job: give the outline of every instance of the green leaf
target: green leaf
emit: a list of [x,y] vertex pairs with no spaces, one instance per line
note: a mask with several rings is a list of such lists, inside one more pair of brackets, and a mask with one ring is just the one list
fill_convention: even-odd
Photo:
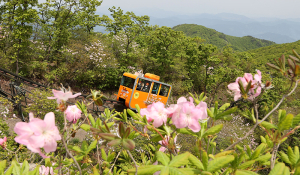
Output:
[[251,159],[252,160],[253,160],[259,157],[260,154],[263,149],[266,149],[264,148],[268,145],[264,143],[261,143],[255,150],[252,154]]
[[12,163],[13,167],[12,174],[15,175],[21,175],[21,171],[20,166],[17,161],[16,163],[16,160],[13,160]]
[[296,167],[294,174],[295,175],[300,175],[300,166]]
[[141,118],[134,112],[130,109],[127,109],[127,113],[135,120],[139,121],[143,119]]
[[282,151],[280,151],[280,155],[282,160],[286,163],[288,164],[292,164],[289,159],[288,155],[287,155]]
[[128,150],[133,150],[135,146],[135,142],[133,140],[129,139],[123,139],[123,142],[122,143],[124,148]]
[[98,135],[102,138],[109,141],[117,139],[119,139],[119,137],[111,133],[99,133]]
[[193,135],[197,136],[194,132],[186,128],[182,128],[175,130],[179,133],[190,135]]
[[187,152],[179,155],[178,155],[172,159],[170,163],[169,164],[170,167],[177,167],[185,165],[189,162],[189,159],[190,153]]
[[214,113],[215,118],[216,117],[218,113],[218,101],[216,101],[215,103],[215,107],[214,110],[215,108]]
[[109,162],[113,160],[115,156],[115,152],[112,152],[112,153],[108,155],[107,160],[108,162],[109,160]]
[[83,102],[81,103],[78,101],[77,100],[76,106],[82,111],[85,116],[87,116],[87,109],[84,103]]
[[246,151],[249,157],[251,157],[252,153],[252,151],[250,147],[249,146],[248,144],[246,147]]
[[82,129],[86,131],[90,131],[90,127],[91,129],[90,125],[86,124],[83,124],[79,127]]
[[35,169],[29,172],[29,175],[39,175],[39,169],[40,165],[37,165]]
[[215,155],[214,154],[214,158],[225,156],[234,152],[234,150],[230,150],[226,151],[223,151]]
[[85,152],[87,150],[88,146],[86,141],[83,141],[81,146],[81,150]]
[[194,165],[199,169],[204,170],[204,167],[201,161],[196,157],[192,154],[190,154],[189,158],[188,158],[190,162]]
[[2,160],[4,161],[0,161],[0,174],[2,171],[3,173],[6,168],[6,160]]
[[22,175],[24,174],[28,174],[29,172],[29,165],[27,161],[25,159],[22,165],[21,171]]
[[199,174],[203,172],[201,171],[196,169],[190,168],[181,168],[169,167],[170,175],[190,175]]
[[247,85],[246,89],[246,93],[248,93],[250,89],[252,84],[252,80],[250,80]]
[[108,146],[112,147],[120,145],[122,143],[122,139],[117,139],[113,140],[107,143]]
[[277,66],[273,64],[269,63],[267,63],[268,66],[276,70],[280,71],[281,69]]
[[265,128],[268,129],[278,129],[277,126],[271,123],[264,121],[260,124]]
[[255,160],[250,160],[252,161],[248,161],[242,164],[237,168],[239,169],[245,169],[251,166],[255,163]]
[[91,123],[92,127],[96,128],[95,120],[94,119],[92,115],[90,114],[89,113],[88,117]]
[[13,170],[15,165],[12,164],[6,171],[4,175],[9,175],[13,174]]
[[261,162],[265,162],[269,160],[271,160],[269,159],[273,156],[268,152],[267,154],[260,156],[254,160]]
[[210,128],[206,131],[205,132],[203,136],[201,137],[207,137],[205,136],[213,135],[218,133],[222,130],[223,126],[223,124],[218,124],[220,125],[216,125]]
[[128,136],[130,135],[130,128],[129,127],[125,130],[124,137],[125,139],[129,137]]
[[97,169],[95,165],[93,168],[93,175],[100,175],[100,173],[98,169],[98,167]]
[[135,107],[138,113],[140,114],[140,108],[138,104],[135,104]]
[[256,173],[248,170],[237,170],[235,175],[260,175]]
[[125,132],[124,124],[121,122],[119,124],[119,134],[122,139]]
[[281,110],[281,108],[278,112],[278,121],[279,121],[286,116],[286,110]]
[[170,158],[164,153],[160,151],[158,151],[157,153],[156,151],[156,156],[158,161],[162,163],[163,165],[167,166],[169,164],[170,160]]
[[294,118],[293,114],[289,114],[285,116],[285,117],[281,119],[278,125],[278,130],[281,131],[287,130],[292,126],[293,118]]
[[296,157],[296,156],[293,151],[291,147],[289,145],[287,153],[290,161],[294,167],[294,164],[295,166],[298,160]]
[[107,161],[107,156],[104,149],[102,147],[101,152],[101,156],[103,160]]
[[83,152],[80,148],[79,146],[74,146],[70,148],[75,151],[80,153]]
[[284,174],[285,168],[285,164],[283,163],[277,163],[274,167],[269,174],[270,175],[280,175],[278,174],[283,175]]
[[234,108],[231,108],[225,111],[226,112],[219,113],[216,117],[216,119],[219,119],[224,116],[229,115],[233,113],[237,110],[237,107],[232,107]]
[[[158,171],[159,171],[164,167],[166,166],[158,165],[145,165],[147,166],[142,166],[138,167],[138,175],[148,175],[153,174]],[[128,175],[134,175],[135,171],[136,173],[136,168],[133,168],[128,170],[127,169]]]
[[151,139],[150,140],[154,142],[159,142],[157,141],[163,140],[161,136],[158,134],[153,134],[152,136],[151,134]]
[[300,156],[299,155],[299,150],[298,146],[295,146],[294,149],[294,154],[297,160],[299,160]]
[[262,144],[263,143],[267,143],[266,139],[262,136],[260,136]]
[[202,162],[205,170],[207,170],[208,166],[208,156],[206,152],[204,150],[202,153]]
[[291,68],[294,73],[295,71],[295,65],[293,61],[289,59],[288,60],[288,64],[290,68]]
[[89,152],[97,147],[97,140],[94,140],[88,147],[86,151],[86,153],[90,153]]
[[293,120],[292,127],[298,126],[300,122],[300,113],[294,117]]
[[285,167],[284,174],[282,175],[290,175],[290,172],[288,167],[286,165]]
[[222,105],[219,109],[219,111],[223,111],[227,109],[230,105],[230,103],[226,103]]
[[169,175],[169,168],[170,167],[166,166],[162,168],[160,174],[161,175]]
[[207,107],[207,113],[209,117],[214,118],[213,112],[209,109]]
[[229,155],[227,156],[219,157],[209,162],[207,169],[207,171],[211,172],[215,172],[219,170],[226,165],[234,160],[234,156],[233,155]]
[[295,65],[295,72],[294,70],[295,76],[299,76],[300,74],[300,66],[299,65]]
[[241,80],[238,81],[240,91],[241,91],[242,96],[247,95],[247,94],[244,88],[243,84]]

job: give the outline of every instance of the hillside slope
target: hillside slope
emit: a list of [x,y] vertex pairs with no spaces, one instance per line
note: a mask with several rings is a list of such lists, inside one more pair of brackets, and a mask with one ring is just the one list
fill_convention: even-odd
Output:
[[259,48],[247,51],[248,52],[253,54],[253,57],[257,63],[257,66],[262,68],[266,67],[266,64],[267,62],[275,64],[274,59],[278,59],[283,53],[287,59],[288,57],[288,55],[293,55],[292,50],[293,48],[298,53],[300,53],[300,40],[292,43],[278,44],[261,48]]
[[271,41],[259,39],[252,37],[253,36],[236,37],[224,34],[213,29],[207,28],[203,26],[194,24],[181,24],[183,25],[178,25],[174,27],[173,26],[173,30],[178,31],[183,31],[187,36],[192,37],[197,37],[195,36],[201,37],[201,38],[206,40],[207,43],[215,45],[219,48],[221,48],[227,45],[231,45],[234,50],[239,51],[245,51],[258,48],[273,45],[277,43]]

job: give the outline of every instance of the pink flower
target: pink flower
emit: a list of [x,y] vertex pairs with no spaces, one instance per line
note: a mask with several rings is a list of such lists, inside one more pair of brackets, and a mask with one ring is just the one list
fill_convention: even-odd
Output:
[[66,116],[66,119],[70,122],[76,123],[77,121],[81,116],[82,111],[79,109],[78,109],[76,105],[71,105],[73,106],[68,106],[68,107],[65,112]]
[[[159,150],[159,151],[164,152],[166,151],[169,144],[170,138],[170,136],[165,136],[165,139],[158,142],[162,145]],[[179,147],[178,145],[176,146],[177,137],[176,135],[173,141],[174,141],[175,150],[177,147],[177,152],[179,152],[180,145]]]
[[172,121],[174,125],[178,128],[183,128],[187,127],[191,129],[194,132],[199,132],[201,128],[199,121],[199,119],[206,119],[207,117],[207,105],[205,102],[201,102],[196,106],[194,105],[193,100],[194,99],[190,98],[190,102],[185,99],[187,98],[182,97],[180,98],[179,98],[177,102],[178,107],[177,105],[176,111],[173,107],[170,111],[175,111],[173,113],[170,112],[170,115],[172,115]]
[[54,175],[53,168],[52,167],[48,168],[50,167],[46,167],[43,165],[39,167],[39,174],[42,175],[49,175],[50,172],[50,175]]
[[1,146],[4,145],[7,140],[6,136],[2,139],[0,139],[0,144]]
[[55,117],[53,112],[51,112],[46,114],[44,120],[38,119],[39,118],[34,118],[32,113],[30,113],[30,122],[28,123],[23,122],[19,122],[15,125],[14,130],[18,135],[19,136],[15,137],[15,141],[19,143],[27,146],[27,148],[33,152],[38,153],[44,158],[48,158],[41,152],[40,148],[44,148],[45,153],[53,152],[55,151],[57,147],[57,142],[55,141],[61,140],[61,135],[60,137],[58,129],[55,125]]
[[60,91],[53,89],[52,91],[54,95],[54,97],[46,97],[49,99],[57,99],[57,103],[60,104],[61,102],[65,102],[70,98],[76,98],[76,97],[81,95],[81,93],[77,93],[73,95],[71,91],[66,92]]
[[251,81],[251,87],[248,93],[248,97],[251,101],[261,93],[261,77],[262,79],[261,73],[258,69],[257,71],[257,74],[254,75],[254,80],[252,74],[248,73],[246,73],[245,72],[244,77],[238,77],[234,83],[230,83],[228,86],[228,88],[234,95],[234,101],[236,101],[240,98],[242,97],[242,96],[238,82],[241,81],[243,85],[243,87],[245,90],[247,86],[250,81]]
[[159,102],[157,102],[150,105],[145,108],[141,109],[140,113],[143,117],[145,114],[148,121],[149,122],[151,122],[153,119],[153,126],[155,127],[159,127],[165,123],[167,122],[168,115],[168,111],[165,107],[163,103]]
[[6,136],[2,139],[0,139],[0,145],[4,150],[6,147],[6,143],[7,139]]
[[[167,148],[169,141],[170,136],[165,136],[165,139],[158,142],[162,145],[159,150],[159,151],[164,152],[165,152],[165,151]],[[175,139],[174,142],[176,142]]]
[[241,99],[241,93],[239,85],[238,81],[239,82],[240,80],[245,88],[247,86],[247,82],[245,78],[239,77],[235,80],[237,81],[233,83],[231,83],[228,85],[228,89],[232,91],[234,95],[234,101],[237,101],[240,97]]

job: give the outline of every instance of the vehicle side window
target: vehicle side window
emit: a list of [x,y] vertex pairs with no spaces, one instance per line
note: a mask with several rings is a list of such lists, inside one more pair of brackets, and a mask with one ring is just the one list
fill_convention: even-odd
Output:
[[154,83],[152,90],[152,94],[153,94],[157,95],[159,88],[160,84],[158,83]]
[[127,87],[131,89],[133,89],[134,84],[135,80],[135,79],[129,77],[123,76],[121,80],[121,85]]
[[159,95],[167,97],[169,92],[170,86],[165,85],[161,85],[161,89]]
[[146,92],[148,93],[150,89],[151,85],[151,82],[143,79],[139,79],[138,82],[136,90]]

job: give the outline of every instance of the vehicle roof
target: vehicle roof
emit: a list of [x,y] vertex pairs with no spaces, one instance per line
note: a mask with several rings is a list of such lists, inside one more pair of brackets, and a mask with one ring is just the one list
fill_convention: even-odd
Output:
[[160,81],[155,80],[148,78],[147,78],[143,76],[139,76],[129,73],[126,72],[122,75],[125,76],[135,79],[140,78],[150,81],[158,83],[165,85],[171,86],[172,87],[170,84],[164,83]]

